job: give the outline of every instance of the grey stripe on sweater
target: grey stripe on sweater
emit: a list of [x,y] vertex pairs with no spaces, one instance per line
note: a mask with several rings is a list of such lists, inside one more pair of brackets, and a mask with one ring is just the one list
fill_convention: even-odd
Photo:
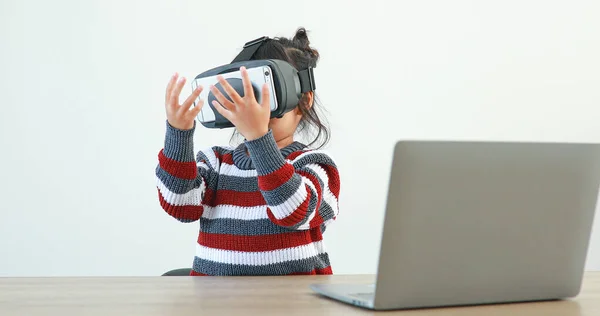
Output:
[[296,193],[303,184],[302,179],[298,174],[294,174],[288,181],[273,190],[269,191],[263,191],[262,193],[264,198],[268,205],[272,206],[276,206],[281,204],[285,202]]
[[195,154],[193,151],[193,134],[196,126],[190,130],[179,130],[170,125],[167,120],[166,125],[166,133],[163,154],[169,158],[181,162],[186,162],[195,161]]
[[307,186],[307,190],[311,192],[308,206],[305,217],[298,223],[290,228],[295,229],[305,224],[308,220],[310,215],[314,212],[316,211],[318,200],[317,192],[316,192],[311,188]]
[[[219,174],[218,189],[221,190],[228,190],[240,192],[255,192],[259,190],[257,177],[244,177],[231,175]],[[263,192],[265,197],[270,196],[267,199],[274,201],[280,201],[276,204],[270,204],[273,205],[277,205],[287,200],[297,189],[300,185],[302,179],[298,176],[294,176],[294,177],[277,189]],[[315,176],[319,181],[318,185],[323,187],[323,183],[319,177],[311,170],[307,168],[302,169],[303,170]]]
[[168,173],[163,169],[158,166],[156,168],[156,175],[160,180],[167,188],[170,191],[177,194],[183,194],[187,193],[192,190],[200,187],[202,179],[199,178],[191,180],[188,180],[177,178]]
[[165,186],[172,192],[176,194],[183,194],[187,193],[192,190],[200,187],[203,178],[205,179],[207,187],[212,189],[216,188],[218,181],[218,175],[214,172],[209,173],[206,169],[202,168],[198,168],[198,178],[189,180],[177,178],[173,176],[159,166],[156,167],[156,175]]
[[[330,205],[323,199],[322,198],[321,203],[319,209],[319,214],[323,219],[325,221],[329,219],[332,219],[335,215],[335,213],[331,205]],[[316,178],[321,189],[324,190],[325,188],[325,184],[323,183],[323,179],[320,178],[312,169],[308,168],[301,168],[302,171],[310,174]],[[326,193],[322,191],[321,194],[323,195]]]
[[228,190],[240,192],[255,192],[259,190],[257,178],[255,177],[244,177],[228,175],[221,174],[218,183],[218,190]]
[[277,145],[271,130],[266,135],[258,139],[245,142],[250,156],[259,176],[269,174],[281,168],[286,162]]
[[245,220],[226,218],[209,219],[202,217],[200,220],[200,230],[207,233],[220,234],[242,235],[251,236],[287,233],[293,231],[293,230],[275,224],[269,219],[249,220]]
[[322,153],[316,152],[309,152],[309,153],[297,159],[293,162],[293,166],[297,169],[310,164],[315,164],[328,165],[336,167],[335,162],[327,155]]
[[320,206],[319,210],[319,214],[324,221],[326,221],[334,218],[335,217],[335,213],[331,205],[330,205],[324,200],[322,200]]
[[260,266],[233,264],[220,263],[202,259],[195,257],[193,263],[193,268],[196,272],[209,275],[226,276],[241,276],[245,275],[249,276],[278,275],[285,275],[297,272],[309,272],[315,269],[324,269],[331,265],[327,252],[317,256],[300,260],[296,260]]

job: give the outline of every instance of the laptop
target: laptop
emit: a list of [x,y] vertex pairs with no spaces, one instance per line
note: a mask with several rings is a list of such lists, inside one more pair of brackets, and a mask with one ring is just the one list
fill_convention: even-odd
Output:
[[311,289],[322,296],[372,310],[394,310],[565,299],[579,294],[588,248],[600,184],[600,148],[598,144],[563,143],[450,141],[399,141],[394,148],[375,284],[312,284]]

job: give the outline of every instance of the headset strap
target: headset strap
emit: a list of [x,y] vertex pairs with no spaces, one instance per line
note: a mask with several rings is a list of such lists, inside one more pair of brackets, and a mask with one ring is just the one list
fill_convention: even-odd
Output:
[[[250,61],[256,52],[264,42],[270,40],[270,37],[264,36],[248,42],[244,46],[242,50],[234,59],[232,63],[243,61]],[[301,92],[304,93],[315,90],[316,88],[314,76],[314,72],[312,67],[307,67],[309,68],[299,71],[298,70],[298,74],[301,88]]]
[[243,48],[241,52],[236,56],[232,62],[232,63],[251,60],[251,59],[258,49],[265,41],[270,40],[270,38],[266,36],[262,36],[264,37],[261,37],[246,43]]
[[314,76],[314,72],[312,67],[308,67],[307,69],[299,71],[298,74],[299,79],[301,88],[301,92],[304,93],[311,91],[315,91],[316,87]]

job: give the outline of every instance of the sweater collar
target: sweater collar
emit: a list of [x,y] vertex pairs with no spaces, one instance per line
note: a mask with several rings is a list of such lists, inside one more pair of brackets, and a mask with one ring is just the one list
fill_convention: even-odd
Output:
[[[255,169],[253,162],[247,152],[247,148],[244,142],[235,148],[232,155],[233,161],[238,168],[242,170],[250,170]],[[295,141],[287,146],[280,149],[280,152],[285,159],[291,154],[296,151],[303,150],[306,146],[299,142]]]

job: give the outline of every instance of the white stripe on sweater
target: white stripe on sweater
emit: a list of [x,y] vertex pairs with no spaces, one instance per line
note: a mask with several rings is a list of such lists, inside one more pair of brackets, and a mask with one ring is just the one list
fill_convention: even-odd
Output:
[[201,205],[201,195],[205,188],[205,183],[202,179],[200,187],[193,189],[186,193],[182,194],[178,194],[173,192],[169,190],[166,186],[160,179],[161,178],[156,177],[157,182],[157,186],[160,193],[163,197],[166,202],[171,205],[176,206],[190,205],[197,206]]
[[[277,219],[283,219],[290,215],[299,207],[301,203],[305,202],[307,196],[307,192],[305,184],[308,185],[315,195],[319,192],[315,187],[320,183],[314,183],[308,178],[302,175],[302,185],[299,187],[297,192],[291,196],[288,200],[281,204],[276,206],[270,206],[271,209],[274,215]],[[329,179],[326,171],[322,167],[317,164],[308,164],[302,168],[308,168],[323,183],[323,187],[321,189],[321,197],[322,201],[326,201],[331,207],[335,207],[337,204],[337,200],[329,188]],[[310,212],[308,220],[297,229],[310,229],[310,221],[315,217],[318,210],[309,210],[306,212]],[[311,197],[317,199],[316,195]],[[337,215],[338,210],[334,209]]]
[[227,264],[251,265],[256,266],[274,264],[289,261],[306,259],[314,257],[325,252],[322,241],[318,241],[310,244],[291,248],[280,249],[272,251],[256,252],[250,252],[226,250],[211,248],[197,244],[196,247],[196,256],[201,259]]
[[225,163],[222,163],[220,167],[219,173],[223,175],[235,176],[240,177],[249,177],[247,178],[253,177],[257,177],[257,172],[255,169],[249,170],[242,170],[237,167],[237,166]]
[[201,161],[199,161],[196,163],[197,167],[207,170],[208,170],[212,169],[208,166],[209,165]]
[[[312,210],[307,208],[307,212],[310,212],[307,220],[301,225],[296,229],[301,230],[305,230],[310,229],[310,221],[315,217],[318,212],[318,209]],[[305,184],[309,186],[311,190],[312,188],[311,198],[317,200],[319,196],[315,196],[319,193],[316,189],[315,184],[307,178],[303,176],[302,175],[303,181],[303,186]]]
[[202,217],[208,219],[221,219],[223,218],[228,219],[247,220],[251,220],[268,219],[267,207],[265,205],[253,207],[243,207],[232,205],[219,205],[215,207],[205,206],[204,211]]
[[219,162],[212,148],[207,148],[200,151],[206,156],[208,164],[210,164],[210,166],[216,170],[220,169],[219,168]]
[[306,180],[303,179],[299,186],[296,190],[287,200],[282,203],[278,205],[269,205],[270,208],[274,216],[278,219],[282,219],[287,217],[293,213],[302,203],[304,203],[308,195],[308,192],[304,183]]
[[335,207],[338,203],[337,199],[330,189],[329,184],[329,178],[327,173],[320,165],[316,164],[309,164],[303,167],[309,169],[322,181],[324,186],[322,189],[322,199],[328,203],[331,207]]

